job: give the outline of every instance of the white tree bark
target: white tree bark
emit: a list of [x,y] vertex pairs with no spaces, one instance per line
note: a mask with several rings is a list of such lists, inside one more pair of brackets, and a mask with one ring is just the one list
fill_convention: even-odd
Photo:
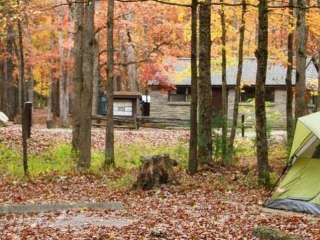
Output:
[[[48,94],[47,111],[47,122],[48,128],[51,123],[52,123],[53,119],[53,110],[52,106],[53,104],[52,97],[53,87],[53,83],[54,79],[53,72],[51,64],[53,64],[52,60],[49,61],[50,67],[49,75],[48,90]],[[50,48],[52,52],[54,48],[54,36],[52,31],[50,34]]]
[[[138,77],[136,60],[136,54],[134,44],[132,40],[131,35],[132,35],[130,27],[128,27],[120,33],[121,43],[121,63],[125,65],[123,65],[123,69],[122,80],[121,78],[123,88],[129,91],[138,91],[139,87],[138,86]],[[124,17],[127,21],[131,21],[134,17],[132,13],[125,15],[125,17]]]
[[[128,42],[126,50],[127,52],[127,61],[128,65],[127,68],[128,76],[129,90],[132,91],[138,91],[138,87],[137,70],[136,59],[136,55],[133,43],[132,42]],[[129,33],[129,30],[128,31]]]
[[68,107],[69,103],[68,98],[68,83],[66,71],[65,54],[64,45],[64,41],[63,30],[59,31],[58,40],[59,47],[60,65],[60,75],[59,94],[59,98],[60,118],[60,123],[62,127],[66,127],[68,124]]

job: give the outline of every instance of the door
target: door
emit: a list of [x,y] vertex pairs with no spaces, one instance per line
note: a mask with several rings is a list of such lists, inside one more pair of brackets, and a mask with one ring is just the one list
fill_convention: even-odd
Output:
[[213,97],[213,116],[221,116],[222,108],[222,91],[221,87],[213,87],[212,91]]

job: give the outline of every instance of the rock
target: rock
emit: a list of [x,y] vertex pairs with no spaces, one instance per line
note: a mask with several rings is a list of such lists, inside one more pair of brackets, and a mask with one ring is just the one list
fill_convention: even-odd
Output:
[[175,176],[173,167],[177,165],[177,161],[170,158],[168,154],[158,155],[147,157],[142,157],[143,164],[142,165],[136,182],[132,188],[139,189],[148,190],[163,184],[167,184],[178,183]]
[[256,237],[261,240],[303,240],[300,237],[284,233],[276,229],[261,226],[254,228],[253,235]]
[[155,227],[157,228],[152,229],[150,233],[150,238],[155,239],[155,238],[158,239],[167,239],[168,235],[165,229],[161,227]]
[[9,118],[2,112],[0,112],[0,125],[2,125],[6,126],[8,124],[9,120]]

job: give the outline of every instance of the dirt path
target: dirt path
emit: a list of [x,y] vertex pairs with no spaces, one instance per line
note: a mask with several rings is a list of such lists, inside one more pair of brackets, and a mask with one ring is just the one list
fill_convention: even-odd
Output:
[[119,202],[78,202],[73,203],[69,202],[71,203],[45,203],[29,204],[31,203],[23,204],[5,204],[0,205],[0,214],[21,214],[36,213],[51,212],[64,211],[76,209],[91,209],[114,210],[119,210],[123,208],[123,205]]

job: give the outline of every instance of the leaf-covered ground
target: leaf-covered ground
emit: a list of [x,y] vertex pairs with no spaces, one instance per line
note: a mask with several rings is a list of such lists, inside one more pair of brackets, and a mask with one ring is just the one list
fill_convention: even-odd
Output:
[[[152,129],[147,128],[138,130],[117,129],[115,132],[115,143],[118,144],[126,145],[134,143],[140,143],[154,146],[173,145],[181,141],[184,141],[188,139],[188,131],[184,130],[174,130]],[[29,151],[35,153],[42,152],[50,147],[50,146],[64,142],[70,142],[72,134],[71,129],[47,129],[40,125],[37,125],[32,128],[32,136],[29,142]],[[21,126],[17,125],[13,125],[5,128],[0,128],[0,142],[11,148],[19,148],[21,144]],[[102,128],[95,128],[92,132],[92,148],[101,150],[104,149],[105,139],[105,130]]]
[[[245,167],[222,168],[217,166],[209,171],[202,171],[192,177],[186,174],[180,167],[177,172],[181,184],[176,186],[167,186],[151,191],[134,191],[127,187],[115,188],[112,183],[119,173],[107,174],[99,176],[88,175],[84,176],[75,175],[59,176],[54,173],[28,181],[8,179],[4,177],[0,178],[0,204],[23,203],[74,202],[81,201],[100,202],[121,201],[125,207],[121,210],[95,210],[83,209],[51,213],[31,214],[14,214],[0,215],[0,239],[231,239],[256,239],[251,235],[254,227],[260,225],[272,227],[300,236],[304,239],[320,239],[320,219],[305,215],[270,213],[263,210],[262,205],[269,196],[269,192],[255,186],[253,173]],[[151,144],[172,145],[188,138],[188,132],[179,130],[174,131],[149,129],[136,131],[121,130],[116,132],[116,141],[121,144],[130,144],[139,141],[143,144]],[[31,143],[32,151],[37,152],[45,151],[51,144],[70,140],[70,130],[46,130],[39,127],[34,129]],[[2,143],[19,149],[19,129],[15,126],[0,130]],[[104,131],[94,129],[93,140],[96,148],[103,148],[103,141]],[[133,176],[137,173],[132,169]],[[104,221],[114,223],[118,224],[109,224]]]
[[[91,176],[56,177],[39,179],[32,182],[11,182],[1,181],[0,190],[0,203],[25,202],[89,201],[121,201],[125,206],[123,210],[111,211],[92,211],[84,209],[64,212],[20,215],[14,214],[0,216],[0,229],[1,239],[151,239],[161,235],[165,239],[253,239],[252,232],[253,228],[258,225],[273,227],[298,235],[306,239],[320,239],[320,219],[294,215],[272,214],[262,211],[261,205],[268,195],[266,191],[246,187],[244,183],[246,177],[243,172],[238,172],[234,169],[216,169],[216,170],[200,173],[196,176],[190,177],[180,172],[181,185],[165,187],[152,191],[113,190],[108,187],[108,183],[105,179]],[[129,219],[129,225],[121,227],[117,226],[99,225],[95,222],[77,226],[73,225],[56,225],[57,219],[66,219],[78,215],[85,216],[89,219]]]

